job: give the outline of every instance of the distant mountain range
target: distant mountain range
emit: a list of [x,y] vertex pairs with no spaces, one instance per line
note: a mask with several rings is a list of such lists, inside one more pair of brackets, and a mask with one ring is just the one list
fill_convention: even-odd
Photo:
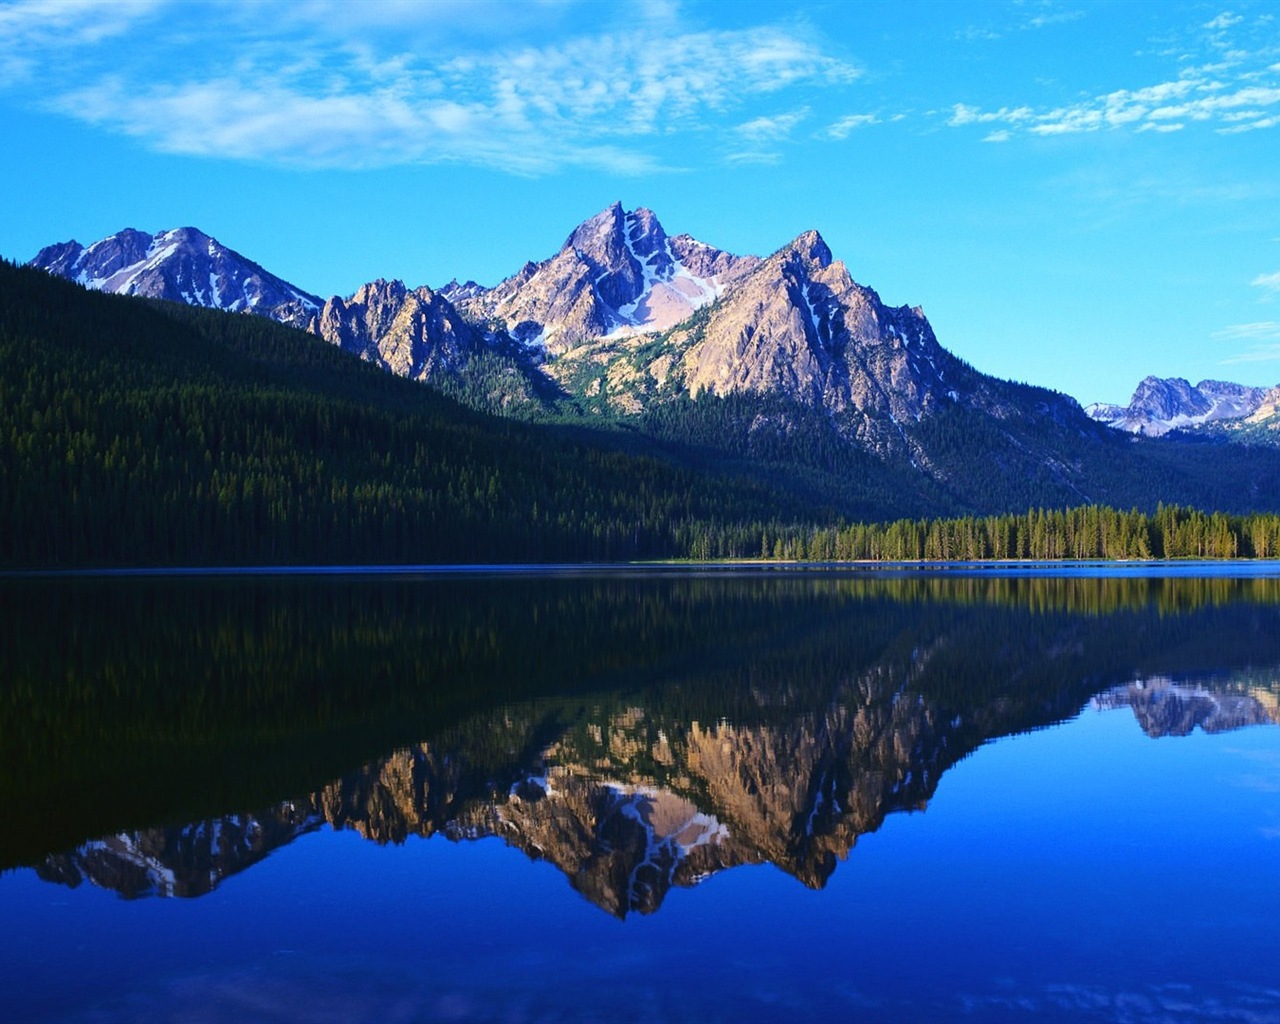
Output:
[[[541,393],[560,393],[602,413],[633,414],[671,396],[750,394],[786,398],[829,413],[841,433],[872,448],[928,457],[905,438],[898,423],[918,421],[932,407],[957,403],[991,412],[1003,401],[993,380],[972,371],[939,345],[921,309],[885,307],[873,290],[856,284],[816,231],[805,232],[767,259],[729,254],[685,235],[670,237],[651,210],[626,211],[617,203],[574,228],[555,256],[526,266],[493,288],[453,282],[438,290],[380,279],[362,286],[352,296],[321,301],[191,227],[150,235],[129,229],[84,248],[74,241],[44,248],[30,263],[89,287],[233,311],[247,311],[306,328],[340,347],[402,376],[439,383],[446,377],[465,384],[475,358],[487,353],[504,358]],[[1058,415],[1075,415],[1074,402],[1058,396]]]
[[1243,455],[1211,468],[1206,458],[1141,453],[1160,464],[1136,468],[1105,427],[1151,436],[1197,426],[1204,441],[1277,441],[1279,390],[1147,378],[1128,407],[1082,406],[1067,395],[983,375],[941,346],[921,308],[885,306],[875,291],[857,283],[816,231],[806,231],[768,257],[731,254],[685,235],[669,235],[653,212],[614,204],[576,227],[553,256],[525,266],[492,288],[456,280],[436,289],[379,278],[346,297],[321,301],[191,227],[151,235],[128,229],[85,248],[74,241],[45,248],[30,263],[92,288],[264,316],[308,331],[371,364],[430,385],[480,410],[521,418],[562,418],[623,424],[663,443],[704,448],[759,466],[766,461],[800,476],[825,475],[818,492],[852,488],[881,508],[894,500],[904,515],[1098,502],[1150,506],[1158,499],[1223,507],[1223,493],[1246,507],[1274,507],[1280,496],[1268,462],[1258,472]]
[[1150,436],[1161,436],[1175,430],[1193,430],[1209,426],[1225,429],[1238,429],[1250,426],[1280,430],[1280,386],[1269,388],[1252,387],[1228,382],[1205,380],[1194,386],[1184,379],[1149,376],[1139,384],[1127,406],[1092,404],[1084,410],[1096,420],[1123,431]]
[[[633,414],[646,408],[656,394],[747,393],[788,397],[833,413],[842,431],[875,449],[910,449],[894,426],[899,419],[918,420],[929,406],[950,401],[981,408],[998,404],[983,379],[939,346],[921,309],[885,308],[874,291],[855,284],[816,232],[806,232],[769,258],[733,255],[685,235],[669,236],[652,210],[625,211],[618,202],[574,228],[556,255],[525,266],[493,288],[454,280],[436,290],[378,278],[348,297],[323,300],[280,278],[192,227],[154,234],[128,229],[85,247],[74,241],[47,246],[30,263],[94,289],[263,315],[310,331],[401,376],[465,386],[478,356],[497,354],[511,369],[505,388],[476,402],[509,411],[539,395],[576,397],[597,411]],[[1092,404],[1084,410],[1092,419],[1122,431],[1150,436],[1214,425],[1279,427],[1280,389],[1150,376],[1141,382],[1128,405]],[[693,320],[695,314],[714,304],[714,313]]]

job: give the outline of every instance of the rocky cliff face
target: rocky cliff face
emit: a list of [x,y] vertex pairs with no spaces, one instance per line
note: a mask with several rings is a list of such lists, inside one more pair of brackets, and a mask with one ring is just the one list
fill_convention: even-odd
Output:
[[1252,414],[1247,417],[1247,421],[1253,424],[1275,424],[1280,417],[1280,385],[1265,391],[1261,397],[1257,406]]
[[537,263],[528,263],[516,274],[489,290],[457,285],[451,291],[468,317],[500,325],[527,348],[554,358],[600,337],[650,333],[672,327],[714,299],[759,262],[755,257],[740,257],[717,250],[687,236],[669,237],[652,211],[642,208],[627,213],[618,202],[575,228],[555,256]]
[[1161,378],[1150,376],[1140,382],[1127,406],[1092,404],[1085,409],[1089,416],[1119,430],[1151,436],[1160,436],[1171,431],[1223,421],[1245,420],[1257,412],[1268,393],[1266,389],[1219,381],[1205,380],[1194,386],[1182,378]]
[[401,281],[378,280],[363,286],[349,299],[330,298],[308,324],[308,329],[333,344],[398,375],[417,380],[426,380],[443,371],[459,372],[470,358],[484,347],[484,337],[462,318],[449,300],[427,288],[408,289]]
[[885,307],[875,292],[854,282],[844,264],[835,260],[819,233],[810,230],[766,260],[712,310],[706,323],[677,362],[689,394],[747,392],[788,395],[854,423],[856,433],[867,435],[894,431],[897,424],[917,421],[940,402],[957,401],[971,390],[970,374],[938,344],[921,309]]
[[230,311],[251,311],[290,323],[321,306],[320,300],[279,278],[195,228],[183,227],[153,235],[130,228],[85,247],[74,241],[46,247],[30,263],[96,290],[161,299]]

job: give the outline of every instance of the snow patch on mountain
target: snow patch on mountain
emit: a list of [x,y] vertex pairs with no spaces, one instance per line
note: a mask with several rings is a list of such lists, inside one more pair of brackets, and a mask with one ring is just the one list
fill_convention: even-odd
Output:
[[74,241],[46,247],[29,263],[97,291],[156,298],[233,312],[247,311],[267,315],[282,306],[291,306],[290,315],[295,315],[297,306],[311,313],[320,310],[321,300],[279,278],[195,228],[183,227],[152,234],[128,228],[85,247]]
[[[629,255],[640,268],[643,284],[636,298],[613,311],[616,325],[607,337],[657,332],[668,329],[723,294],[726,283],[718,276],[704,278],[692,272],[673,251],[671,241],[650,213],[653,229],[648,231],[640,216],[650,211],[639,210],[625,214],[624,244]],[[639,244],[645,241],[657,242],[657,246],[648,252],[640,251]]]

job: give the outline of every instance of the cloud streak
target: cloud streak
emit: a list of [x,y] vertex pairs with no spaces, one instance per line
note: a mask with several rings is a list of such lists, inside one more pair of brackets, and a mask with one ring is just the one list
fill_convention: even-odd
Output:
[[[131,18],[109,16],[118,5],[80,0],[94,14],[77,45],[59,36],[44,5],[23,5],[0,21],[0,75],[76,82],[41,101],[48,109],[139,140],[162,152],[309,167],[364,168],[396,164],[458,162],[535,175],[572,167],[641,174],[659,167],[646,144],[682,133],[720,132],[732,140],[782,139],[804,114],[740,116],[770,99],[802,90],[845,86],[859,77],[859,69],[829,55],[800,31],[771,25],[731,30],[688,31],[666,7],[623,29],[565,36],[540,45],[420,46],[406,52],[384,5],[354,5],[366,11],[341,34],[322,24],[326,3],[299,5],[278,21],[252,17],[253,5],[161,4],[154,0],[129,3]],[[139,17],[161,18],[164,29],[140,44],[121,67],[82,49],[108,36],[127,43]],[[467,21],[468,5],[394,5],[408,35],[443,31],[436,24],[413,24],[428,14]],[[518,18],[527,8],[490,2],[475,7],[495,19],[507,7]],[[280,53],[306,55],[282,68]],[[227,32],[228,19],[245,31]],[[736,129],[724,124],[737,113]]]
[[1256,322],[1231,325],[1213,333],[1213,340],[1224,342],[1244,343],[1249,346],[1246,350],[1221,360],[1221,365],[1233,365],[1266,362],[1280,361],[1280,321],[1260,321]]
[[1245,19],[1226,13],[1201,26],[1209,34],[1202,42],[1200,60],[1164,81],[1137,88],[1123,88],[1052,108],[1037,108],[1029,105],[1005,106],[992,110],[964,103],[953,103],[947,124],[955,129],[985,124],[995,130],[983,141],[1004,141],[1018,134],[1042,137],[1064,136],[1111,130],[1172,133],[1200,123],[1225,136],[1267,129],[1280,125],[1280,63],[1275,63],[1280,48],[1273,43],[1252,51],[1233,45],[1230,35]]
[[843,117],[828,126],[823,133],[826,138],[838,140],[844,140],[853,132],[863,127],[881,124],[881,120],[874,114],[855,114]]
[[129,33],[157,12],[166,0],[65,0],[56,4],[42,0],[20,0],[0,8],[0,87],[26,82],[36,76],[41,69],[40,55],[51,50],[66,52],[86,49]]

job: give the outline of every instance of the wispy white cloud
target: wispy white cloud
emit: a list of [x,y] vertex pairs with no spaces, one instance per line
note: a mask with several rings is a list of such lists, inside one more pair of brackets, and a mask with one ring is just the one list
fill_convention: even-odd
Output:
[[1086,11],[1079,8],[1065,8],[1050,0],[1040,0],[1034,3],[1018,3],[1003,9],[1001,19],[982,25],[971,25],[959,30],[956,37],[963,41],[978,42],[999,40],[1013,33],[1039,30],[1080,20],[1086,16]]
[[822,134],[827,138],[839,140],[845,139],[854,131],[863,127],[880,124],[880,118],[874,114],[853,114],[841,118],[828,126]]
[[1243,16],[1229,12],[1224,12],[1204,24],[1204,28],[1211,30],[1222,31],[1230,28],[1240,23],[1244,20]]
[[1165,133],[1178,131],[1194,123],[1202,123],[1225,135],[1272,128],[1280,123],[1280,64],[1273,63],[1280,48],[1274,41],[1252,48],[1235,44],[1231,33],[1246,20],[1238,15],[1224,12],[1205,24],[1198,53],[1177,55],[1180,65],[1177,74],[1149,86],[1116,90],[1052,108],[1006,105],[992,111],[964,103],[954,104],[948,126],[998,125],[1011,136],[1021,131],[1034,136],[1059,136],[1119,129]]
[[[830,55],[803,30],[777,24],[729,30],[697,30],[683,26],[677,5],[657,2],[624,28],[550,33],[543,43],[519,43],[474,23],[525,19],[534,5],[561,16],[575,4],[568,0],[539,5],[502,3],[497,0],[339,4],[319,0],[279,7],[279,17],[266,18],[253,0],[212,5],[136,0],[126,4],[73,0],[94,13],[77,54],[50,24],[63,21],[36,10],[53,4],[23,4],[1,10],[0,74],[36,74],[41,84],[60,83],[39,101],[51,110],[136,138],[160,151],[313,167],[363,167],[405,163],[462,162],[535,175],[574,166],[641,174],[659,165],[648,144],[679,133],[721,133],[725,138],[758,142],[783,138],[808,111],[741,118],[764,98],[847,85],[859,77],[859,69]],[[91,52],[94,34],[117,39],[112,54],[129,53],[121,63]],[[453,26],[455,46],[413,45],[443,31],[441,21]],[[131,32],[143,13],[162,26],[143,40]],[[305,55],[282,64],[280,53]],[[128,6],[130,17],[109,13]]]
[[1249,283],[1253,286],[1261,288],[1268,293],[1273,293],[1280,292],[1280,271],[1268,274],[1260,274]]
[[91,45],[130,31],[138,20],[152,14],[164,5],[167,0],[18,0],[0,7],[0,42],[31,47],[54,45],[68,47]]
[[787,113],[769,116],[761,116],[736,126],[736,133],[750,141],[775,141],[787,138],[796,126],[805,120],[809,115],[808,107]]
[[1085,18],[1085,11],[1081,9],[1054,9],[1045,4],[1045,9],[1032,15],[1024,23],[1023,28],[1039,29],[1055,25],[1070,23]]
[[946,123],[953,127],[961,127],[974,124],[984,124],[999,123],[1015,126],[1031,120],[1035,117],[1034,110],[1026,106],[1015,108],[1003,107],[996,111],[983,112],[979,107],[958,103],[953,106],[952,114]]
[[160,9],[167,0],[20,0],[0,7],[0,86],[11,85],[29,79],[41,69],[41,55],[51,49],[63,51],[91,47],[128,33]]
[[[1280,124],[1280,117],[1274,116],[1268,116],[1249,120],[1245,123],[1238,124],[1219,129],[1221,134],[1236,134],[1275,127]],[[1252,114],[1248,115],[1252,119]]]
[[1218,122],[1222,133],[1235,133],[1275,126],[1277,118],[1265,110],[1280,104],[1280,86],[1242,85],[1224,92],[1222,83],[1205,78],[1193,71],[1182,78],[1135,90],[1118,90],[1078,104],[1038,112],[1026,106],[989,111],[963,104],[956,104],[948,124],[954,128],[975,124],[1001,124],[1011,131],[1020,129],[1034,135],[1053,136],[1129,127],[1138,131],[1177,132],[1191,122]]
[[725,157],[726,162],[732,165],[754,165],[771,166],[779,164],[782,159],[781,153],[773,150],[752,150],[733,151]]
[[1213,333],[1213,338],[1221,340],[1249,340],[1256,341],[1273,340],[1280,341],[1280,322],[1272,321],[1264,321],[1251,323],[1231,325]]
[[1262,321],[1251,323],[1231,325],[1213,333],[1212,337],[1218,341],[1229,343],[1244,343],[1248,345],[1247,349],[1219,360],[1222,365],[1231,365],[1280,361],[1280,321]]

